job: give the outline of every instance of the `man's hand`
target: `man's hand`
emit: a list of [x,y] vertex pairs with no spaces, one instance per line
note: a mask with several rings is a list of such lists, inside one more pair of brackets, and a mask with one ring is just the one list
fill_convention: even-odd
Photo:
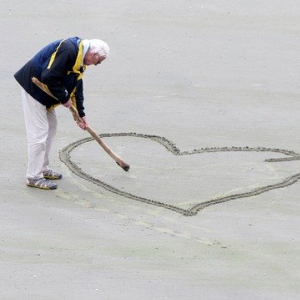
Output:
[[65,103],[63,105],[64,107],[69,108],[71,107],[72,103],[71,99],[70,99]]
[[85,115],[84,117],[82,117],[78,120],[76,121],[78,126],[82,129],[85,130],[87,130],[85,129],[89,126],[88,125]]

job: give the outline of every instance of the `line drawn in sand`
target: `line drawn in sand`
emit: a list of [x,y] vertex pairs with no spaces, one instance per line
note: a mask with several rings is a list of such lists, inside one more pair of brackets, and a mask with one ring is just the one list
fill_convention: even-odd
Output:
[[[130,199],[148,204],[157,206],[177,212],[185,216],[193,216],[206,207],[217,204],[233,200],[254,196],[276,189],[287,187],[297,182],[300,178],[300,173],[298,173],[288,177],[281,181],[276,183],[253,189],[250,191],[242,193],[237,193],[232,195],[221,197],[217,197],[212,199],[195,205],[188,209],[184,209],[177,206],[134,195],[134,194],[123,191],[96,178],[82,171],[80,167],[75,163],[71,159],[70,153],[77,147],[94,139],[90,137],[73,142],[61,150],[59,155],[62,162],[74,173],[78,176],[113,193],[123,196]],[[166,138],[154,135],[140,134],[131,132],[129,133],[122,133],[100,134],[100,138],[111,137],[135,137],[148,139],[159,143],[175,156],[191,155],[205,153],[228,152],[266,152],[279,153],[284,155],[286,157],[266,159],[265,162],[276,162],[300,160],[300,154],[293,151],[280,149],[259,147],[255,148],[249,147],[230,147],[193,149],[193,151],[181,151],[170,141]]]

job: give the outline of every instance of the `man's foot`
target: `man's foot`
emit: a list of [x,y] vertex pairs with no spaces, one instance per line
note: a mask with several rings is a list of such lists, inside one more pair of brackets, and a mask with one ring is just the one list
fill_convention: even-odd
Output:
[[56,180],[62,179],[62,174],[60,174],[51,170],[48,170],[44,172],[43,175],[45,179]]
[[38,179],[29,179],[28,177],[27,182],[27,186],[31,187],[35,187],[40,189],[51,190],[57,189],[57,184],[54,183],[44,178]]

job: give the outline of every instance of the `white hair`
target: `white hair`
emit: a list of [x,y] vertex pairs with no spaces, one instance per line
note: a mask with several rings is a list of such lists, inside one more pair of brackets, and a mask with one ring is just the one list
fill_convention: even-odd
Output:
[[98,39],[92,39],[88,41],[90,41],[90,45],[89,52],[90,50],[93,54],[95,53],[99,54],[100,57],[104,57],[106,58],[109,54],[109,47],[106,42],[103,41]]

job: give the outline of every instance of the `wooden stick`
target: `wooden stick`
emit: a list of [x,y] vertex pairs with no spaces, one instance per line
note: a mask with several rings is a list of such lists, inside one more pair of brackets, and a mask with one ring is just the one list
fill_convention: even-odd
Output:
[[[89,133],[98,143],[105,151],[108,155],[110,155],[121,168],[127,172],[129,170],[130,166],[121,159],[118,155],[114,153],[93,129],[89,126],[87,126],[86,129]],[[55,99],[59,101],[51,92],[46,85],[41,82],[36,78],[32,76],[32,82],[35,84],[42,90],[49,95]],[[76,108],[72,105],[69,108],[72,114],[75,121],[80,121],[81,119]]]

